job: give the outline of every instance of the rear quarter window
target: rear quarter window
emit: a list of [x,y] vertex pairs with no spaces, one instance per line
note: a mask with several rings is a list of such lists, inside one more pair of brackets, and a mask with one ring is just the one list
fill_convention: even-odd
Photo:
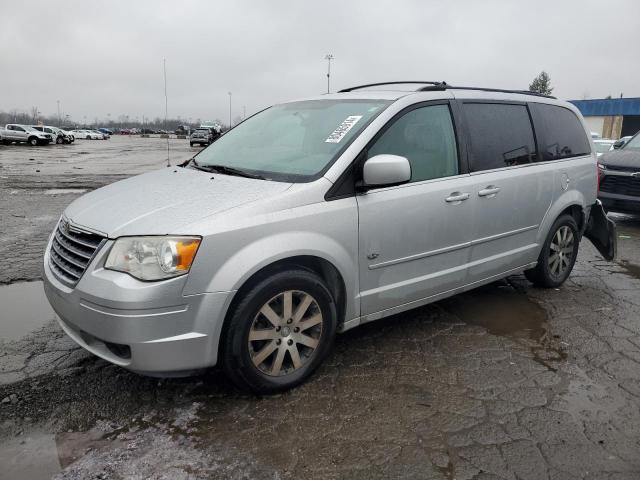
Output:
[[588,137],[581,123],[575,113],[569,109],[560,106],[536,103],[531,103],[530,108],[541,147],[541,161],[547,161],[591,154],[591,149]]
[[536,154],[535,139],[529,114],[526,105],[518,104],[494,103],[474,103],[470,102],[463,105],[470,148],[470,168],[472,172],[501,168],[529,163],[535,160]]

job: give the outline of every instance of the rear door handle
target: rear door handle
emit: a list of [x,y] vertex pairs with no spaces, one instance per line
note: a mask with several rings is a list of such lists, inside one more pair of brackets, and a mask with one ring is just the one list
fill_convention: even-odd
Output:
[[478,192],[478,196],[483,197],[491,197],[496,195],[500,190],[500,189],[501,188],[490,185],[483,189]]
[[470,197],[470,193],[453,192],[447,197],[445,199],[446,202],[456,204],[466,200]]

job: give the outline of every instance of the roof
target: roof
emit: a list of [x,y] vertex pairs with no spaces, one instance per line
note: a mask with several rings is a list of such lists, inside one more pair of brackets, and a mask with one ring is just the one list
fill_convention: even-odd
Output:
[[573,104],[579,109],[583,116],[607,116],[630,115],[640,115],[640,98],[634,98],[595,99],[589,100],[570,100],[569,102]]

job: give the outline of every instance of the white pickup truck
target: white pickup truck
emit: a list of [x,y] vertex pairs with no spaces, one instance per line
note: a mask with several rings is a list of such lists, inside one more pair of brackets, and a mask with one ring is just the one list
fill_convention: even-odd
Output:
[[4,129],[1,129],[0,134],[0,138],[3,144],[18,143],[27,143],[32,146],[48,144],[54,140],[51,134],[39,131],[27,125],[11,124],[7,124]]

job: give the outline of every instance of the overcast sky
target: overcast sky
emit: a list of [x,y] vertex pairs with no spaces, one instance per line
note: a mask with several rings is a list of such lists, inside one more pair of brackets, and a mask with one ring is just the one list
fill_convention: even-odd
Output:
[[164,116],[163,56],[167,61],[169,117],[229,120],[229,90],[232,94],[233,117],[249,114],[274,103],[326,92],[326,53],[333,53],[331,90],[356,84],[399,79],[445,80],[452,84],[524,89],[543,68],[550,74],[555,95],[561,98],[601,98],[608,95],[640,96],[640,2],[636,0],[516,1],[380,1],[189,1],[171,2],[128,0],[100,1],[31,1],[4,4],[0,18],[0,110],[28,110],[35,105],[45,114],[56,114],[56,100],[77,121],[119,117]]

